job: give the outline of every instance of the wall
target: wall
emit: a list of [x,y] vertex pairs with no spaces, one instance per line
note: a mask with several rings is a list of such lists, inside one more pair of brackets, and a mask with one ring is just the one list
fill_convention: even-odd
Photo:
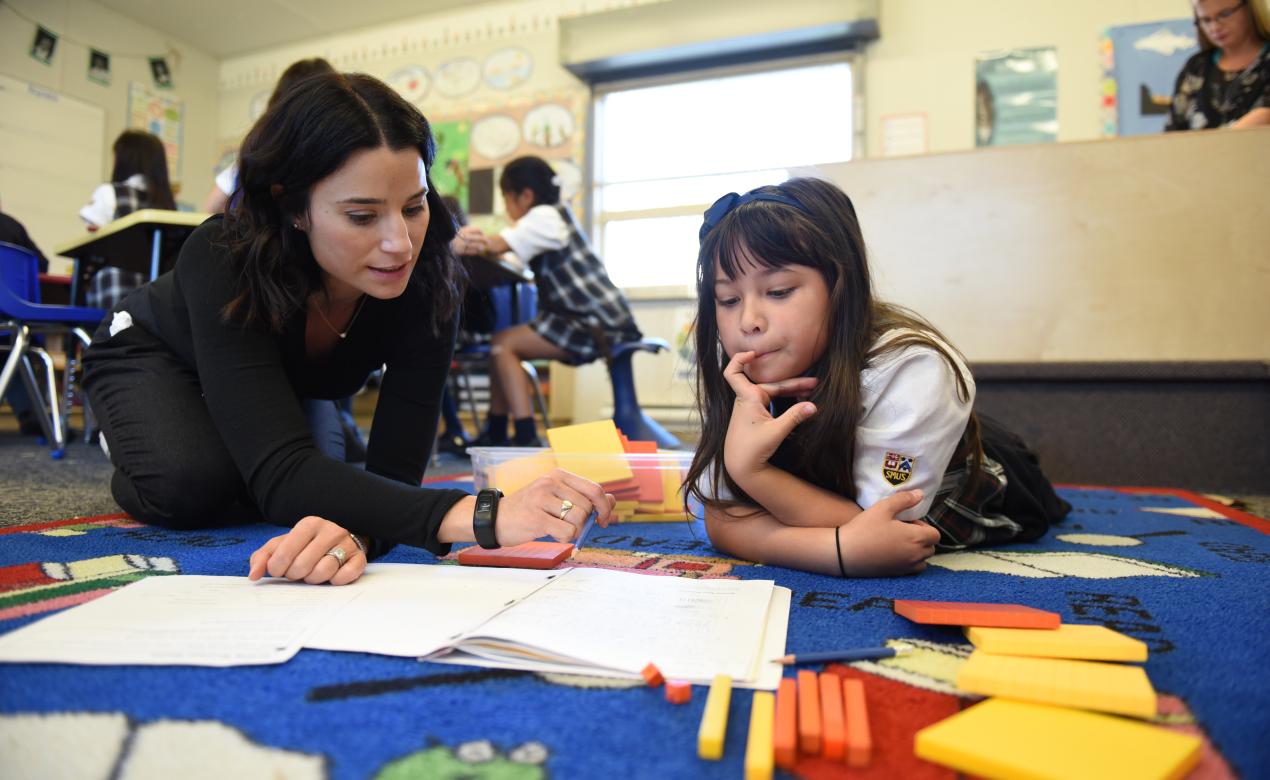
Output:
[[[212,183],[219,94],[219,63],[209,55],[90,0],[6,0],[0,6],[0,73],[104,109],[105,117],[102,170],[94,175],[99,182],[108,179],[113,160],[108,147],[127,125],[129,82],[153,83],[146,56],[167,56],[173,72],[174,88],[166,94],[184,101],[183,170],[170,172],[182,188],[177,200],[199,205]],[[33,20],[60,36],[51,65],[45,65],[29,56],[35,26],[22,17]],[[88,46],[111,54],[112,81],[108,87],[87,80]],[[38,208],[25,202],[23,192],[2,192],[0,198],[5,211],[21,218],[24,208]],[[53,246],[75,235],[34,235],[47,254]],[[66,213],[73,215],[83,203],[64,203]],[[69,218],[66,230],[80,230],[77,218]],[[86,203],[91,190],[81,195]]]
[[879,0],[880,40],[866,49],[866,140],[868,157],[881,156],[880,118],[891,114],[926,113],[929,151],[936,152],[974,148],[974,118],[975,58],[982,52],[1007,48],[1056,47],[1058,60],[1058,141],[1087,140],[1101,137],[1099,37],[1107,27],[1189,17],[1191,13],[1189,0],[887,0]]

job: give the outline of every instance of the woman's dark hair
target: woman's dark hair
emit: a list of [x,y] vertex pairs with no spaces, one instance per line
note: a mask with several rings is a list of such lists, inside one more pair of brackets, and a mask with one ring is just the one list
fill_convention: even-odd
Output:
[[560,202],[560,186],[552,181],[557,175],[547,162],[536,156],[525,156],[513,160],[504,167],[498,183],[502,192],[519,193],[527,189],[533,191],[535,205],[554,205]]
[[[722,352],[715,308],[715,267],[734,280],[746,264],[757,263],[767,269],[799,264],[819,271],[829,290],[825,353],[811,370],[819,380],[810,400],[816,404],[817,414],[800,424],[795,432],[799,445],[793,452],[792,468],[800,477],[852,500],[857,496],[853,475],[855,435],[863,412],[860,372],[881,356],[916,344],[932,348],[944,358],[955,375],[962,399],[971,398],[966,380],[935,328],[911,311],[875,299],[861,229],[851,200],[838,187],[818,179],[796,178],[777,186],[762,187],[757,191],[792,199],[804,208],[766,200],[748,202],[727,214],[702,240],[697,263],[698,309],[695,324],[698,408],[702,418],[702,435],[686,479],[688,493],[710,506],[729,506],[735,502],[719,501],[721,481],[741,503],[755,504],[725,471],[722,454],[736,394],[722,375],[730,357]],[[972,415],[955,458],[974,457],[974,476],[981,456],[977,419]],[[878,337],[897,328],[912,330],[875,347]],[[698,480],[710,470],[705,485]]]
[[113,143],[114,164],[110,181],[117,183],[125,181],[133,175],[142,174],[146,183],[146,198],[148,206],[152,208],[175,210],[176,206],[169,178],[166,154],[161,139],[145,131],[129,129],[122,132]]
[[457,198],[452,195],[446,195],[441,198],[451,216],[456,228],[468,225],[468,217],[463,207]]
[[272,106],[283,96],[298,84],[314,76],[337,72],[327,60],[320,57],[300,60],[293,63],[281,74],[269,99],[268,106]]
[[[237,294],[223,309],[227,318],[276,330],[322,286],[322,276],[304,232],[293,227],[296,220],[307,216],[312,188],[342,166],[354,152],[386,146],[393,151],[415,148],[429,170],[435,158],[435,147],[428,122],[419,110],[382,82],[368,75],[332,73],[310,77],[303,89],[289,91],[257,121],[242,144],[239,156],[238,199],[225,214],[221,243],[227,249],[236,273]],[[451,216],[429,180],[426,200],[430,216],[416,270],[431,294],[433,330],[441,333],[457,313],[463,274],[448,245],[456,232]]]

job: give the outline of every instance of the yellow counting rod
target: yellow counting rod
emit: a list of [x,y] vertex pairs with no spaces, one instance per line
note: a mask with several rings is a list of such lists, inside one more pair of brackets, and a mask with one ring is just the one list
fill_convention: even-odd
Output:
[[717,760],[722,759],[731,694],[732,681],[730,676],[721,674],[715,676],[710,687],[698,735],[698,755],[704,759]]
[[774,715],[775,701],[773,693],[765,691],[756,691],[753,695],[747,745],[744,766],[746,780],[769,780],[773,777],[774,753]]

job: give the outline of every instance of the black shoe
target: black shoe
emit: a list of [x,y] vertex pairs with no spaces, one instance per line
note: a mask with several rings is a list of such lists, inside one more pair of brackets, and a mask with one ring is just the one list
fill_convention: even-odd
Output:
[[466,450],[469,446],[473,446],[473,442],[466,434],[460,433],[453,434],[443,434],[437,438],[437,452],[444,453],[464,458],[468,457]]

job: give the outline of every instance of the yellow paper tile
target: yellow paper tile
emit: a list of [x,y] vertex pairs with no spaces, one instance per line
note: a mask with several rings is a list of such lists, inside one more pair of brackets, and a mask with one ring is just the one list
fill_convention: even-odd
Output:
[[545,450],[536,454],[504,461],[491,468],[488,483],[492,487],[498,488],[506,495],[516,492],[538,478],[556,468],[556,459],[551,451]]
[[957,676],[957,687],[964,691],[990,696],[1002,696],[1027,701],[1096,710],[1147,718],[1156,716],[1157,710],[1156,694],[1144,670],[1139,667],[1086,661],[995,655],[977,649],[962,666]]
[[[625,458],[625,452],[613,420],[603,420],[590,423],[550,428],[546,433],[559,467],[601,484],[622,480],[630,480],[634,475]],[[611,458],[597,457],[610,454]]]
[[1149,650],[1144,642],[1099,625],[1064,624],[1055,630],[1044,630],[980,627],[971,627],[966,630],[967,637],[976,647],[985,652],[1000,655],[1027,656],[1093,660],[1146,662]]

